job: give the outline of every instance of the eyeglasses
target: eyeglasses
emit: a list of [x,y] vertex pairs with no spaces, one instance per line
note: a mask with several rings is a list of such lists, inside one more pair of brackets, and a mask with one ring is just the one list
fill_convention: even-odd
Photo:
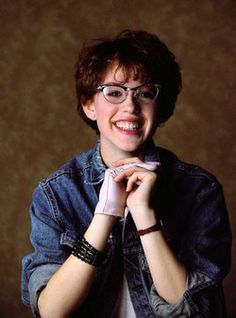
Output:
[[131,88],[124,86],[121,85],[110,83],[106,84],[100,85],[96,88],[99,91],[103,92],[104,98],[109,102],[114,104],[118,104],[124,102],[128,95],[129,90],[134,92],[133,96],[140,102],[143,103],[153,103],[156,99],[159,93],[160,89],[160,85],[158,84],[143,84],[139,86],[134,88]]

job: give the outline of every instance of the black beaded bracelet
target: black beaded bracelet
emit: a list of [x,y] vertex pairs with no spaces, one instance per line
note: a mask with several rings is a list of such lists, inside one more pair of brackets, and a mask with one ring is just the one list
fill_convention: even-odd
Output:
[[91,265],[96,266],[100,266],[103,261],[104,257],[104,254],[96,249],[83,237],[82,237],[76,241],[73,246],[73,248],[71,254],[78,258],[79,259]]

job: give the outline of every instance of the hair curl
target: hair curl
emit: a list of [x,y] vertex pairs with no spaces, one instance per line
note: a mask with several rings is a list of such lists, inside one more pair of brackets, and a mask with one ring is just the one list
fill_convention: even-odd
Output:
[[145,82],[157,83],[161,85],[160,94],[158,98],[158,115],[159,125],[168,120],[173,113],[178,95],[182,87],[182,83],[180,69],[174,55],[160,39],[156,35],[143,31],[124,30],[112,39],[104,39],[96,40],[96,43],[90,46],[84,46],[79,54],[75,73],[77,100],[78,98],[77,110],[87,124],[99,133],[96,122],[91,120],[85,115],[82,105],[87,101],[92,99],[96,92],[96,87],[101,84],[110,68],[115,64],[124,71],[126,81],[131,76]]

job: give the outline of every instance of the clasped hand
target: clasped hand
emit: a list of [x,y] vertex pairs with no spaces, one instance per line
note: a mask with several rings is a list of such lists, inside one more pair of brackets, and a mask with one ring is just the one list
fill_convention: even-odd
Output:
[[128,159],[120,160],[113,163],[113,168],[106,169],[104,180],[99,195],[99,201],[95,210],[95,214],[100,213],[122,218],[124,215],[125,208],[127,205],[131,212],[138,207],[140,208],[149,206],[151,201],[151,194],[157,180],[157,175],[155,171],[160,164],[159,162],[143,162],[137,158],[130,158]]

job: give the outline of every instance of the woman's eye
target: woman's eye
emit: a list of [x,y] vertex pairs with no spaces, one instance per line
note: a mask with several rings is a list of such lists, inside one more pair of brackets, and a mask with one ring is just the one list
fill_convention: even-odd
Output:
[[106,94],[109,96],[115,97],[119,97],[123,94],[119,91],[111,91]]
[[142,95],[146,98],[153,98],[153,94],[151,92],[147,92]]
[[151,90],[143,90],[145,91],[140,91],[139,94],[139,96],[144,98],[153,99],[153,98],[155,95],[153,91]]

